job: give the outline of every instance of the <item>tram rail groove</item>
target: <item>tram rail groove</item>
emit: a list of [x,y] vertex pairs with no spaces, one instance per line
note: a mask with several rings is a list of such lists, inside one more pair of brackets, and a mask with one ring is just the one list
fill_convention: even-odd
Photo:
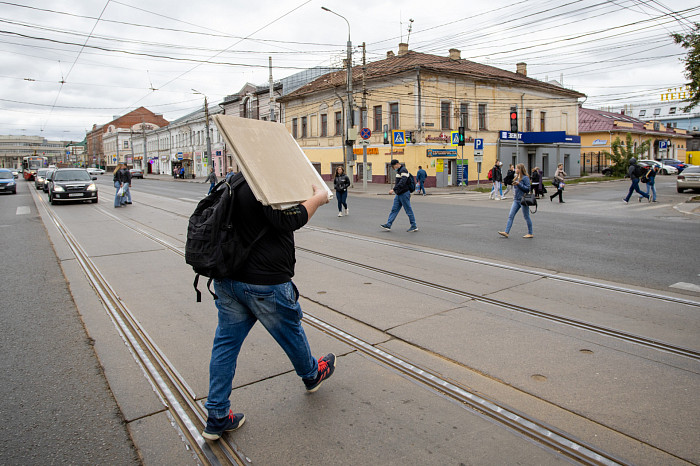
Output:
[[[626,465],[624,461],[583,442],[569,434],[549,426],[533,418],[505,407],[466,388],[444,379],[438,374],[404,360],[395,355],[374,346],[305,312],[303,320],[313,327],[344,343],[421,384],[458,402],[554,452],[582,464],[595,465]],[[100,208],[103,213],[129,228],[161,244],[170,250],[184,257],[183,250],[132,224]]]
[[298,250],[334,261],[406,281],[444,292],[471,299],[476,301],[495,306],[549,321],[591,332],[646,347],[700,361],[700,352],[692,349],[674,345],[642,336],[587,322],[560,316],[492,298],[434,283],[406,275],[390,271],[320,252],[297,246]]
[[92,261],[69,230],[50,208],[48,209],[43,199],[38,197],[40,203],[74,255],[77,261],[124,341],[131,350],[132,355],[144,372],[155,391],[168,410],[183,436],[187,441],[200,462],[207,465],[251,465],[250,460],[240,452],[237,446],[230,444],[228,440],[216,442],[208,442],[199,434],[206,422],[206,416],[202,407],[196,400],[194,392],[122,301],[106,279]]
[[503,269],[570,283],[644,297],[696,307],[700,307],[700,301],[653,293],[647,291],[618,286],[556,274],[513,266],[500,263],[467,257],[461,255],[442,252],[414,246],[407,245],[360,235],[306,225],[304,229],[331,235],[338,236],[411,251],[426,254]]

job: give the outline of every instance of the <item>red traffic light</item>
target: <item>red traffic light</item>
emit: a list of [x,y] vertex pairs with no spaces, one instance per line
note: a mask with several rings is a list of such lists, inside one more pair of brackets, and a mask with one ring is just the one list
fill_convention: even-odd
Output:
[[513,111],[510,114],[510,119],[513,120],[517,120],[517,112]]

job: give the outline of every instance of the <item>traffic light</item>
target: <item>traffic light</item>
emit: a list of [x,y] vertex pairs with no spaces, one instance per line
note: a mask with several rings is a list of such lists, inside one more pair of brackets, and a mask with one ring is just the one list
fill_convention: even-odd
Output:
[[458,146],[464,146],[465,144],[465,127],[461,126],[458,129],[458,138],[459,138],[458,142]]
[[517,107],[511,107],[510,114],[510,131],[513,132],[518,132],[518,118]]
[[389,136],[388,125],[384,123],[383,128],[384,144],[389,144]]

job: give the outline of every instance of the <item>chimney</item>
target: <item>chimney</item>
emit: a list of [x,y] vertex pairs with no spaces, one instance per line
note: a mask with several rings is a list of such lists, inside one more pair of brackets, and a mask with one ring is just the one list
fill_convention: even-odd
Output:
[[387,52],[387,58],[393,58],[395,56],[394,52],[390,50],[390,51]]
[[408,44],[406,43],[399,43],[399,45],[398,56],[402,56],[408,53]]
[[520,63],[516,63],[516,73],[525,76],[527,76],[526,63],[522,62],[518,62]]
[[458,49],[451,48],[453,49],[449,49],[449,58],[452,60],[460,60],[461,58],[461,51]]

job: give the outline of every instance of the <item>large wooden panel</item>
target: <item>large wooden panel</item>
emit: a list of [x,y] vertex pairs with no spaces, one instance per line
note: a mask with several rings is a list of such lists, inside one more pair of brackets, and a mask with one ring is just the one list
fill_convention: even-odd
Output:
[[238,164],[257,199],[264,204],[279,209],[290,207],[306,200],[313,195],[312,184],[323,188],[328,192],[329,200],[332,195],[326,184],[283,124],[244,118],[228,115],[214,115],[214,121],[232,150]]

